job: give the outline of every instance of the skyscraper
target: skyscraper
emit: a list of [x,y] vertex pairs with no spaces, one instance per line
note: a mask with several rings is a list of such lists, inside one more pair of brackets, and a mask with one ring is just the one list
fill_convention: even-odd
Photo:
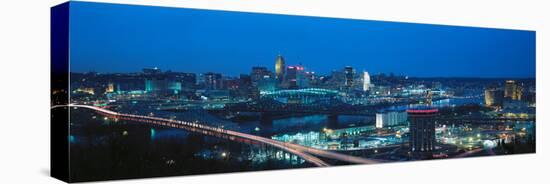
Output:
[[516,92],[512,99],[515,100],[520,100],[521,102],[523,95],[523,84],[519,85],[516,88]]
[[484,90],[485,99],[484,97],[485,102],[485,106],[492,107],[501,107],[503,103],[504,92],[495,88],[488,88]]
[[250,75],[251,81],[252,86],[253,86],[257,87],[260,80],[264,80],[262,79],[271,77],[272,73],[265,67],[261,67],[257,66],[256,67],[252,67],[252,70]]
[[345,76],[343,70],[333,70],[329,78],[326,83],[327,83],[326,88],[330,89],[341,90],[345,88]]
[[241,74],[239,78],[239,85],[238,96],[247,97],[249,97],[253,94],[251,93],[252,87],[252,83],[251,76],[246,74]]
[[346,88],[351,89],[353,86],[354,78],[355,74],[355,70],[351,66],[347,66],[344,68],[345,80],[345,84]]
[[505,82],[505,86],[504,97],[507,98],[514,100],[517,100],[515,99],[517,96],[517,85],[516,81],[512,80],[508,80]]
[[364,71],[363,74],[363,91],[368,91],[370,86],[370,77],[368,72],[366,71]]
[[222,75],[219,73],[215,73],[209,72],[204,74],[204,79],[205,85],[207,89],[215,90],[216,89],[220,89],[223,87],[222,84]]
[[272,78],[264,78],[258,82],[258,91],[259,89],[260,93],[262,92],[271,92],[276,90],[277,88],[277,84],[278,84],[276,79]]
[[431,90],[427,90],[426,92],[426,96],[425,94],[426,98],[425,103],[428,105],[432,105],[433,99],[433,92]]
[[432,158],[432,152],[435,147],[435,122],[434,118],[438,111],[437,109],[429,108],[423,108],[421,109],[411,109],[407,110],[408,116],[410,123],[410,134],[409,139],[410,150],[415,158],[420,159]]
[[307,81],[307,84],[311,86],[316,86],[320,82],[318,77],[316,76],[315,72],[311,71],[307,71],[306,73],[305,71],[305,77]]
[[275,68],[276,79],[280,82],[278,83],[280,83],[284,81],[285,73],[285,60],[283,56],[279,55],[278,55],[276,59]]
[[108,83],[105,93],[106,92],[107,93],[111,93],[115,91],[115,88],[113,83],[111,82]]
[[288,88],[294,89],[298,88],[302,88],[307,87],[307,80],[305,76],[304,67],[299,65],[297,66],[288,66],[287,68],[286,75],[285,79],[288,85]]

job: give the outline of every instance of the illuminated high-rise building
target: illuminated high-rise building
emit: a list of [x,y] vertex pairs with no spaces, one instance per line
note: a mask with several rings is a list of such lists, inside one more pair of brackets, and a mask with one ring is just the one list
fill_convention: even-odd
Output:
[[512,99],[515,100],[522,100],[523,92],[523,85],[518,85],[516,88],[516,92]]
[[181,86],[181,82],[176,81],[162,77],[153,77],[151,78],[147,78],[145,81],[145,90],[147,93],[166,94],[171,94],[169,93],[175,94],[180,92],[182,88]]
[[111,82],[108,83],[105,93],[106,92],[107,93],[111,93],[115,91],[115,88],[113,83]]
[[428,105],[432,105],[433,99],[433,92],[431,90],[427,90],[426,93],[426,98],[425,103]]
[[485,88],[484,94],[485,106],[492,107],[501,107],[503,103],[504,92],[501,90],[493,88],[487,88],[486,90]]
[[219,73],[215,73],[209,72],[204,74],[204,80],[206,89],[214,90],[218,89],[222,89],[223,85],[222,84],[222,75]]
[[392,111],[390,112],[384,112],[376,113],[376,117],[375,126],[377,128],[381,128],[389,126],[394,126],[403,123],[407,121],[407,112],[403,111]]
[[344,69],[345,80],[345,84],[344,82],[346,88],[351,89],[353,87],[354,83],[355,70],[350,66],[346,66]]
[[269,78],[272,77],[272,73],[265,67],[255,66],[257,67],[252,67],[252,70],[250,75],[251,81],[252,86],[253,86],[257,87],[259,82],[265,78]]
[[319,81],[320,82],[318,77],[316,76],[315,72],[311,71],[307,71],[306,73],[305,71],[305,77],[307,81],[307,84],[311,86],[311,85],[313,86],[318,85]]
[[363,91],[368,91],[371,84],[370,83],[370,77],[368,72],[366,71],[364,71],[363,74]]
[[279,82],[283,82],[284,81],[285,73],[285,60],[283,56],[279,55],[278,55],[276,59],[275,68],[275,72],[276,78]]
[[277,80],[273,78],[264,78],[258,82],[258,91],[259,89],[260,93],[265,92],[271,92],[277,90]]
[[409,122],[410,122],[410,134],[409,139],[410,150],[414,157],[418,159],[424,159],[432,157],[432,152],[435,147],[435,121],[434,117],[437,115],[438,111],[437,109],[429,108],[424,108],[420,109],[411,109],[407,110]]
[[345,76],[343,70],[333,70],[329,78],[326,82],[327,83],[326,88],[330,89],[341,90],[345,88]]
[[505,83],[504,97],[507,98],[515,100],[514,98],[518,97],[517,96],[517,85],[516,81],[512,80],[507,80]]
[[298,88],[302,88],[307,87],[307,83],[308,81],[305,75],[304,67],[299,65],[297,66],[288,66],[287,69],[285,78],[287,85],[288,83],[288,88],[294,89]]

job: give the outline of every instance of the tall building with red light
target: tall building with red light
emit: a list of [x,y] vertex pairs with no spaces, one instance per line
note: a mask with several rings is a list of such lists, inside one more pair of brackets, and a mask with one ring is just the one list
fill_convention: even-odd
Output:
[[435,124],[436,122],[434,117],[438,114],[438,109],[430,108],[424,108],[420,109],[411,109],[407,110],[408,118],[410,125],[409,130],[410,128],[409,144],[411,152],[416,159],[423,159],[432,158],[432,152],[435,147]]
[[305,75],[305,70],[303,66],[298,65],[296,66],[288,66],[286,70],[286,73],[285,80],[288,86],[288,88],[292,89],[303,88],[307,87],[307,83],[308,81]]

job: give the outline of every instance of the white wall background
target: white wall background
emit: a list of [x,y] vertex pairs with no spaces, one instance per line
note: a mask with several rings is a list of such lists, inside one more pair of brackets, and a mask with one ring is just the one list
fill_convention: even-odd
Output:
[[[97,0],[104,2],[143,4],[197,8],[319,16],[454,25],[533,30],[537,30],[537,91],[538,110],[537,133],[538,145],[537,154],[414,162],[315,169],[307,169],[179,177],[115,181],[115,183],[224,183],[339,183],[441,183],[541,183],[548,180],[548,170],[545,164],[550,163],[550,152],[548,144],[550,129],[548,89],[550,76],[545,70],[549,69],[550,20],[547,11],[550,7],[545,0],[457,0],[453,1],[435,0],[389,0],[378,2],[372,2],[365,0]],[[0,116],[0,183],[63,183],[49,176],[49,7],[64,2],[60,0],[5,0],[0,2]]]

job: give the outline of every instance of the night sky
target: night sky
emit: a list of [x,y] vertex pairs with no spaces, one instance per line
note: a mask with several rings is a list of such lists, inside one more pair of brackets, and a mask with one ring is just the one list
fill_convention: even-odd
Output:
[[273,71],[276,56],[281,53],[286,59],[287,66],[301,64],[308,70],[326,74],[349,65],[360,71],[365,70],[372,74],[381,72],[420,77],[497,77],[514,78],[535,77],[535,32],[416,24],[279,15],[189,9],[72,2],[70,22],[71,66],[72,72],[86,72],[93,71],[103,73],[128,72],[138,72],[147,67],[158,67],[164,70],[199,73],[210,72],[218,72],[233,76],[243,73],[250,73],[251,66],[264,66]]

